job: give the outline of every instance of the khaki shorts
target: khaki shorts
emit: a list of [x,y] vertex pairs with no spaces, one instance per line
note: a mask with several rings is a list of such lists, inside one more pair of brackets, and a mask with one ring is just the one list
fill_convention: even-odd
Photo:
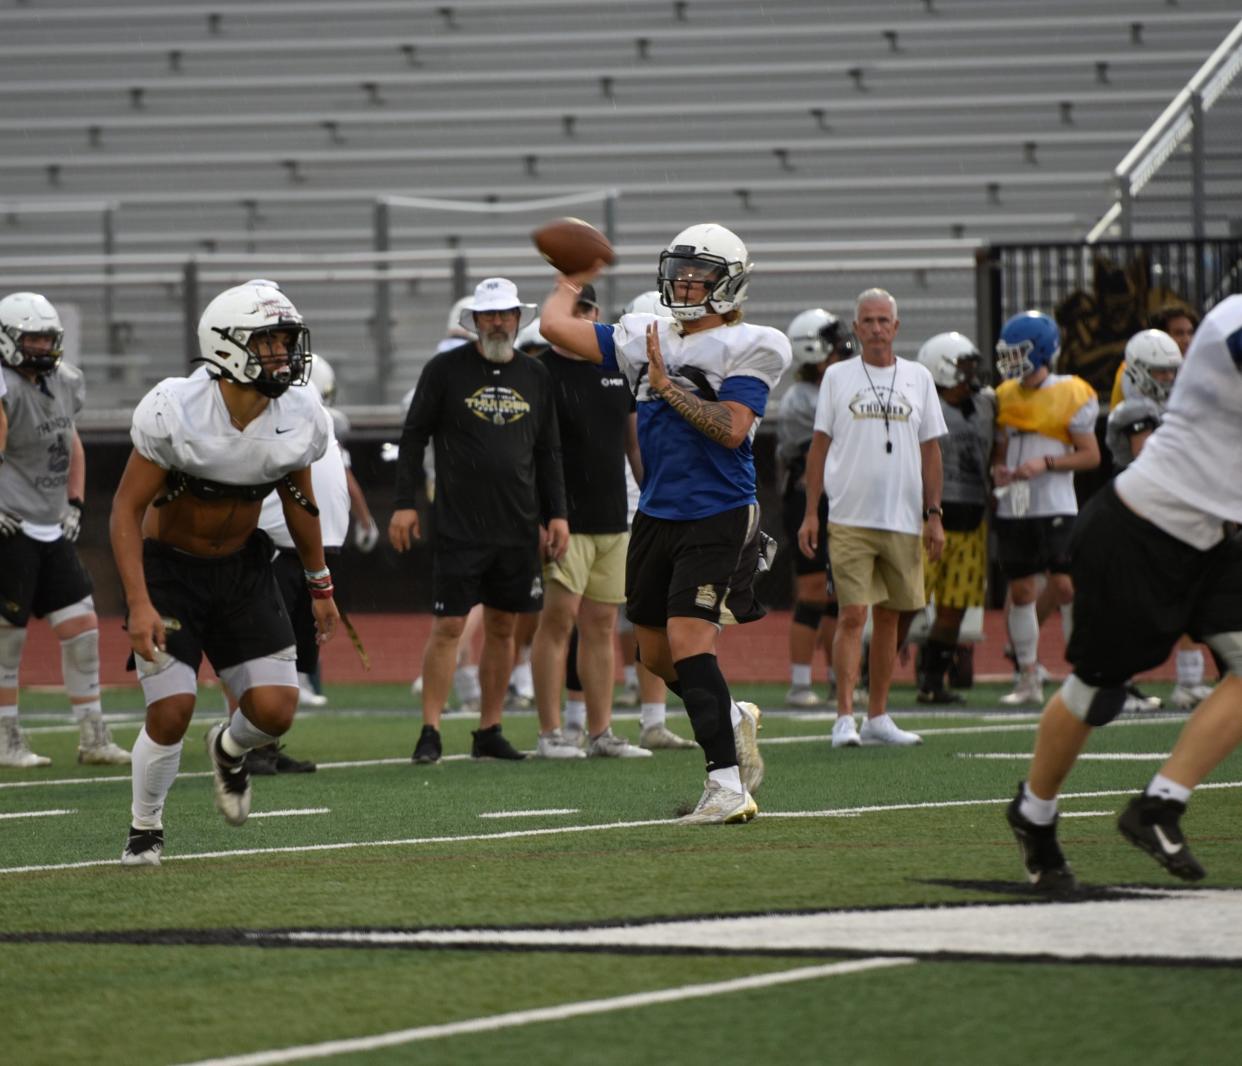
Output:
[[924,606],[922,544],[919,535],[830,523],[828,529],[828,550],[837,600],[841,606],[876,605],[899,611],[914,610]]
[[568,549],[561,560],[544,564],[544,582],[556,581],[570,592],[604,604],[620,604],[625,602],[625,569],[629,532],[612,534],[571,534]]
[[933,563],[928,561],[924,552],[924,590],[926,598],[941,607],[962,609],[984,606],[987,559],[987,522],[981,522],[973,531],[946,531],[944,549],[939,560]]

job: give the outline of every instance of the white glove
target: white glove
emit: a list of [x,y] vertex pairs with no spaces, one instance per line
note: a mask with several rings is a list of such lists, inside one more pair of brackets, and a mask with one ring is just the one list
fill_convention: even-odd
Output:
[[18,516],[6,512],[0,511],[0,536],[6,537],[11,536],[18,532],[21,528],[22,519]]
[[397,460],[399,455],[399,444],[392,442],[384,442],[381,446],[380,458],[384,462],[393,462]]
[[356,547],[364,553],[370,553],[375,547],[379,538],[379,529],[373,520],[367,523],[359,522],[355,523],[353,534],[353,540]]
[[80,499],[70,499],[68,508],[62,516],[60,523],[64,539],[72,544],[79,538],[83,503]]

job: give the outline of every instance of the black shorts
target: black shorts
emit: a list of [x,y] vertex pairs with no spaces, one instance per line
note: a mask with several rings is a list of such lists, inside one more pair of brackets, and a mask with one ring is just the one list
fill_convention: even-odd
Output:
[[515,613],[531,613],[541,611],[543,603],[542,568],[536,541],[525,547],[471,543],[440,538],[434,546],[432,587],[434,616],[464,617],[477,602],[501,611]]
[[273,563],[274,575],[293,628],[297,655],[296,668],[299,673],[313,674],[319,663],[319,648],[310,594],[306,582],[304,568],[299,555],[293,549],[279,549]]
[[147,590],[153,604],[164,620],[168,653],[197,671],[204,652],[216,671],[271,654],[296,644],[292,625],[276,582],[271,561],[274,550],[269,536],[257,530],[242,549],[226,557],[209,558],[195,556],[154,540],[143,541],[143,558]]
[[1184,632],[1201,641],[1218,634],[1242,632],[1242,537],[1235,535],[1208,551],[1201,551],[1163,532],[1124,505],[1110,483],[1089,500],[1077,522],[1072,548],[1074,586],[1073,629],[1066,656],[1078,677],[1094,686],[1115,686],[1164,662]]
[[816,550],[813,556],[809,558],[803,554],[798,546],[798,533],[805,514],[806,495],[803,489],[788,489],[782,498],[782,519],[788,550],[793,561],[794,575],[821,574],[828,570],[827,527],[828,505],[826,495],[821,495],[819,507],[820,533]]
[[716,623],[732,621],[743,623],[761,618],[766,612],[755,597],[753,586],[759,552],[759,507],[750,505],[697,520],[681,521],[658,519],[637,512],[632,526],[626,566],[626,614],[633,624],[662,629],[670,617],[697,617]]
[[1006,579],[1010,581],[1046,572],[1063,574],[1070,572],[1070,545],[1075,523],[1075,515],[1023,518],[998,518],[994,521],[1000,566]]
[[13,626],[24,627],[31,617],[41,618],[54,611],[78,602],[92,593],[93,586],[73,544],[62,537],[50,542],[37,541],[21,531],[6,537],[0,537],[0,612]]

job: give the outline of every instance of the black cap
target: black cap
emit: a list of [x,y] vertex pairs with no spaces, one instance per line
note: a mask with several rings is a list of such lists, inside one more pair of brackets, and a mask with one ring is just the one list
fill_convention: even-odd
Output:
[[598,308],[598,304],[594,287],[592,284],[588,283],[583,285],[576,299],[576,304]]

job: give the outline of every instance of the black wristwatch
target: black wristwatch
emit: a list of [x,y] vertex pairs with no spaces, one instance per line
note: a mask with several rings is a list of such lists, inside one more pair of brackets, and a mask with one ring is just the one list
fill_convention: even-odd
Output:
[[941,517],[944,515],[941,507],[937,505],[927,507],[923,509],[923,517],[924,521],[928,520],[933,515]]

